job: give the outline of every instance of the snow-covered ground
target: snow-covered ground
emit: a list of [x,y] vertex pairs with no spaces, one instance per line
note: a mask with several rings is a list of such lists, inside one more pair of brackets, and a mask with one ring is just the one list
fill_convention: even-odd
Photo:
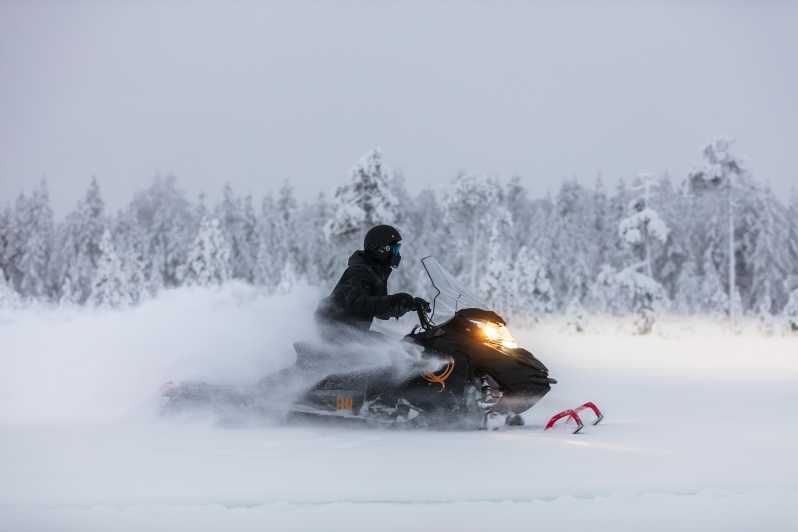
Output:
[[[132,530],[364,530],[491,530],[504,525],[523,530],[794,530],[798,477],[795,405],[798,401],[798,337],[724,333],[723,328],[692,323],[646,338],[594,332],[577,336],[554,324],[512,332],[532,348],[561,382],[529,416],[527,429],[492,432],[414,432],[309,426],[224,428],[201,422],[172,422],[156,417],[157,389],[166,379],[205,379],[224,382],[246,382],[291,362],[290,342],[302,337],[303,319],[317,294],[303,289],[289,296],[263,297],[247,287],[233,286],[221,291],[183,290],[166,294],[135,309],[118,312],[31,309],[0,314],[0,530]],[[548,414],[587,399],[595,400],[607,411],[605,423],[573,436],[566,429],[545,433],[540,428]]]

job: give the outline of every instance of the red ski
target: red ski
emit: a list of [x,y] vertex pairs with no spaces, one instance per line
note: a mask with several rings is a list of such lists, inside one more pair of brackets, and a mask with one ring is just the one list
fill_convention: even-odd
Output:
[[596,425],[602,421],[604,417],[601,411],[594,402],[587,402],[574,409],[568,409],[560,412],[551,417],[547,423],[544,430],[548,430],[555,426],[558,421],[562,419],[571,419],[575,422],[576,426],[572,433],[575,434],[581,431],[584,425],[579,413],[585,410],[591,410],[597,419],[591,424]]

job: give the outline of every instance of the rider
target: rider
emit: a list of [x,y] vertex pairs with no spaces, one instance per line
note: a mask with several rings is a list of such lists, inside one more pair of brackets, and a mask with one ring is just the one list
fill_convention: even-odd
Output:
[[322,300],[316,312],[316,317],[324,336],[329,340],[337,340],[351,332],[368,333],[374,318],[386,320],[392,317],[398,318],[406,313],[420,308],[429,311],[429,302],[404,292],[388,295],[387,290],[387,281],[393,269],[398,267],[400,262],[401,235],[397,229],[388,225],[377,225],[368,231],[364,240],[364,249],[355,251],[349,259],[347,268],[329,296]]

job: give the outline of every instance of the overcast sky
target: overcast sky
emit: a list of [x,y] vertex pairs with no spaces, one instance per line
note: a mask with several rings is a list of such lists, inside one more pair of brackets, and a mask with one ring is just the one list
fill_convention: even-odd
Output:
[[157,173],[176,173],[185,189],[216,194],[225,182],[259,195],[289,179],[306,199],[342,181],[357,158],[373,146],[381,146],[389,164],[403,172],[411,189],[448,181],[461,170],[497,176],[520,175],[534,194],[543,194],[567,176],[590,182],[600,173],[608,183],[644,170],[681,176],[699,161],[701,146],[718,134],[733,137],[757,174],[785,194],[798,179],[794,156],[798,143],[798,2],[647,4],[636,2],[549,3],[517,2],[253,2],[19,2],[0,0],[0,206],[46,176],[57,211],[61,214],[81,197],[91,176],[97,177],[110,204],[118,208]]

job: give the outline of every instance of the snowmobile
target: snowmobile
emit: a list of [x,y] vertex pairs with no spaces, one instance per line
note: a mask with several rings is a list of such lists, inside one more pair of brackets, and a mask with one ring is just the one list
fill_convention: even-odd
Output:
[[[515,426],[525,424],[522,415],[548,393],[557,381],[550,377],[547,367],[529,351],[521,347],[510,333],[503,318],[483,305],[457,282],[432,256],[420,261],[434,290],[431,313],[417,308],[418,325],[402,339],[421,353],[413,368],[372,368],[331,374],[318,369],[335,367],[327,363],[337,355],[329,347],[300,342],[294,345],[297,357],[296,366],[265,379],[252,388],[240,389],[196,383],[168,385],[164,391],[167,411],[176,411],[188,406],[204,405],[229,413],[238,409],[267,413],[279,404],[288,404],[287,413],[290,417],[338,418],[392,426],[495,428],[501,425]],[[584,426],[577,412],[590,407],[600,422],[602,415],[594,403],[587,403],[576,409],[561,412],[552,418],[546,428],[550,428],[562,418],[576,421],[576,433]],[[294,390],[294,396],[287,402],[280,390]],[[304,384],[299,393],[289,383],[303,380]]]

